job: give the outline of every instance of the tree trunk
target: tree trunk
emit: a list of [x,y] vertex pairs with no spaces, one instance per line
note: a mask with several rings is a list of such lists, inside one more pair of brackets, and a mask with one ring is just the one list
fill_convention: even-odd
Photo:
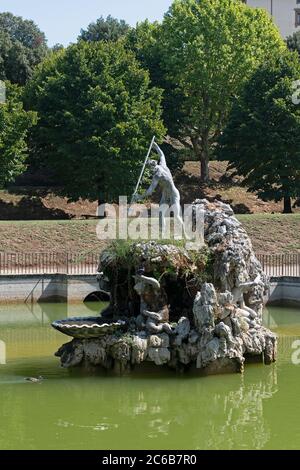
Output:
[[208,140],[205,136],[200,139],[201,138],[193,138],[191,139],[194,151],[196,157],[200,162],[200,176],[201,182],[206,183],[209,181],[209,159],[208,144]]
[[205,155],[205,152],[202,152],[200,159],[201,175],[201,180],[203,183],[207,183],[209,180],[209,159],[207,155]]
[[97,216],[99,219],[103,219],[107,217],[107,213],[105,210],[104,215],[100,215],[99,212],[99,207],[103,205],[104,203],[105,205],[105,202],[103,198],[99,198],[101,199],[98,199]]
[[293,213],[292,208],[291,202],[291,198],[287,196],[285,197],[284,198],[284,208],[283,213],[285,214],[289,214]]

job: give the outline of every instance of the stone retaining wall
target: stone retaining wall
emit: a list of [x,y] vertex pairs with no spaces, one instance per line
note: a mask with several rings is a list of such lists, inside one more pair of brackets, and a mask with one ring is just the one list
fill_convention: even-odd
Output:
[[26,302],[30,303],[41,302],[82,302],[90,294],[99,290],[98,282],[95,275],[78,275],[49,274],[45,275],[26,275],[0,276],[0,303],[19,302]]
[[279,277],[277,278],[271,278],[270,289],[268,303],[270,305],[300,306],[300,277]]
[[[99,287],[95,275],[58,275],[26,275],[0,276],[0,303],[17,302],[66,301],[83,301],[87,296],[93,292],[99,291]],[[279,277],[277,278],[271,278],[270,290],[268,302],[269,305],[281,305],[279,304],[300,306],[300,277]]]

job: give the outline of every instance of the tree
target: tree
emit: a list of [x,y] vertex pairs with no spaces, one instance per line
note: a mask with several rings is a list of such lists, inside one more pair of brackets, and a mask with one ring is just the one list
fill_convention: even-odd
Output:
[[55,53],[59,51],[64,49],[64,46],[62,44],[58,43],[57,43],[51,47],[50,52],[54,52]]
[[138,24],[128,32],[124,41],[126,48],[133,51],[141,64],[150,74],[152,84],[164,90],[163,97],[163,117],[164,121],[167,125],[169,134],[174,137],[178,137],[180,130],[178,123],[182,120],[184,116],[182,112],[181,105],[184,96],[182,92],[178,87],[174,87],[174,83],[167,76],[162,59],[163,53],[161,49],[161,45],[160,40],[162,32],[162,25],[158,22],[151,23],[147,20]]
[[[168,80],[164,71],[161,65],[161,52],[158,46],[162,25],[158,22],[151,23],[147,20],[137,24],[135,28],[131,28],[123,40],[126,49],[133,51],[143,68],[149,72],[153,86],[163,89],[163,121],[168,124],[168,132],[170,136],[178,136],[178,128],[177,124],[180,111],[180,106],[178,104],[182,98],[177,89],[175,91],[173,84]],[[172,172],[182,169],[186,159],[191,159],[191,155],[187,151],[182,144],[172,142],[172,139],[167,139],[162,146],[168,165]]]
[[247,84],[241,97],[235,104],[232,110],[228,125],[220,139],[220,144],[217,154],[220,159],[229,160],[231,168],[236,168],[236,172],[244,177],[244,184],[249,187],[250,191],[257,192],[259,196],[266,200],[284,201],[284,213],[292,213],[291,198],[296,197],[300,194],[300,106],[297,93],[295,95],[294,82],[300,77],[300,67],[297,54],[287,52],[275,58],[259,68]]
[[33,21],[25,20],[10,13],[0,13],[0,80],[8,80],[12,83],[23,85],[31,78],[34,68],[40,63],[47,53],[47,48],[45,36],[38,28]]
[[[265,11],[248,7],[240,1],[230,0],[175,0],[165,17],[161,26],[146,43],[144,49],[140,40],[139,58],[147,61],[150,51],[152,56],[151,60],[159,58],[159,64],[154,69],[160,67],[164,75],[163,82],[165,90],[163,103],[165,122],[172,136],[178,138],[187,146],[191,145],[196,159],[201,161],[201,177],[204,182],[209,179],[209,161],[218,138],[227,121],[234,97],[238,95],[247,79],[260,63],[264,61],[276,51],[285,47],[278,30]],[[161,76],[150,67],[151,75],[154,85]],[[158,52],[152,54],[156,46]]]
[[300,56],[300,31],[297,31],[292,35],[287,38],[286,43],[287,41],[287,46],[290,51],[297,51]]
[[7,92],[7,99],[5,103],[0,104],[0,188],[9,183],[13,182],[16,177],[24,171],[26,167],[27,147],[27,137],[29,129],[35,124],[36,120],[35,112],[25,112],[20,97],[20,91],[17,86],[13,86],[6,82]]
[[93,42],[98,41],[103,41],[107,42],[111,41],[115,41],[126,35],[130,29],[130,26],[123,20],[119,20],[109,15],[106,19],[102,16],[95,22],[91,23],[86,30],[82,29],[78,40],[91,41]]
[[34,77],[27,85],[24,96],[27,107],[38,112],[39,121],[31,136],[32,148],[36,163],[50,167],[55,171],[58,181],[63,187],[61,192],[74,200],[81,197],[108,202],[117,201],[119,195],[127,195],[131,194],[139,173],[144,156],[154,133],[159,140],[165,131],[161,118],[161,90],[151,87],[148,73],[141,68],[133,53],[125,50],[121,43],[92,43],[82,41],[64,50],[51,55],[38,69]]

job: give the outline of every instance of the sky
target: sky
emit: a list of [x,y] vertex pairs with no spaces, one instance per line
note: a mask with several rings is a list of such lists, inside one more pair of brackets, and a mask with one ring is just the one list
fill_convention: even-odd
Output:
[[59,43],[67,45],[71,42],[75,42],[80,32],[81,28],[86,29],[89,23],[93,22],[102,15],[105,17],[110,14],[116,18],[126,20],[129,24],[134,26],[136,22],[141,21],[147,18],[151,21],[160,20],[171,4],[173,0],[0,0],[0,12],[4,12],[8,11],[14,14],[25,18],[34,20],[47,37],[49,46]]

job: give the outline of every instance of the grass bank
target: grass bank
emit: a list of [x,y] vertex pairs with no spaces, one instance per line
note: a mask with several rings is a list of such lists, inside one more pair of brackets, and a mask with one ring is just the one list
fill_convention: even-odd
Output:
[[[74,220],[52,221],[0,221],[0,251],[13,252],[30,252],[39,251],[60,252],[71,251],[78,252],[101,251],[106,243],[97,239],[96,230],[97,220]],[[237,215],[238,219],[242,222],[252,241],[256,252],[271,253],[291,253],[300,252],[300,214],[285,215],[281,214],[253,214],[249,215]]]

